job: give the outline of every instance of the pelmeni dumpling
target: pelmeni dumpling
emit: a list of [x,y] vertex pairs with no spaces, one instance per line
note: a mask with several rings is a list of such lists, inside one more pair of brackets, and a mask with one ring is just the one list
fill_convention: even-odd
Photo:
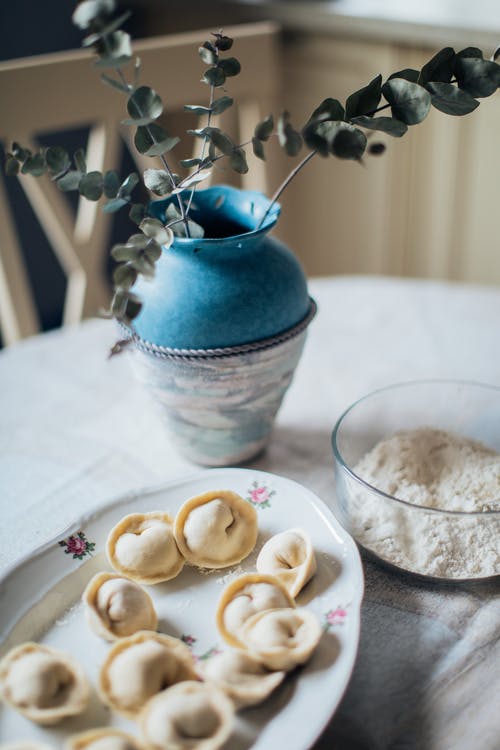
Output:
[[322,628],[316,617],[309,611],[303,608],[295,609],[279,609],[261,612],[249,618],[239,633],[240,638],[245,648],[270,670],[290,670],[308,660],[318,644],[322,634]]
[[291,596],[295,598],[315,573],[317,568],[314,551],[310,537],[305,531],[299,528],[293,528],[273,536],[264,544],[257,558],[256,567],[258,572],[271,574],[280,579],[285,585]]
[[204,679],[214,683],[224,691],[233,701],[237,708],[259,704],[265,700],[282,681],[285,675],[284,671],[269,672],[259,661],[246,652],[233,650],[228,650],[215,655],[203,663],[200,669]]
[[103,701],[113,709],[129,718],[134,718],[150,698],[162,690],[180,681],[197,679],[194,662],[189,648],[179,639],[149,631],[141,631],[131,636],[118,640],[111,649],[101,669],[98,688]]
[[121,730],[111,727],[103,727],[88,730],[78,734],[70,736],[64,745],[64,750],[141,750],[141,745],[137,739],[126,733]]
[[217,626],[222,636],[227,643],[236,647],[242,646],[239,636],[239,631],[247,620],[253,615],[264,610],[285,607],[295,607],[295,603],[282,583],[273,576],[256,573],[242,575],[230,583],[224,591],[219,602],[216,615]]
[[199,567],[212,568],[220,568],[236,564],[246,557],[254,548],[258,532],[256,511],[253,506],[236,493],[228,490],[215,490],[194,497],[183,503],[176,516],[174,526],[175,539],[182,554],[188,562]]
[[141,731],[147,746],[151,750],[216,750],[222,746],[231,733],[234,717],[234,707],[232,701],[217,687],[208,683],[186,681],[173,686],[164,691],[147,703],[139,719]]
[[97,573],[89,582],[82,597],[85,606],[85,612],[89,625],[95,633],[109,641],[128,636],[140,630],[156,630],[158,622],[157,615],[151,597],[140,585],[135,582],[117,574],[105,572]]
[[66,717],[80,714],[86,708],[89,697],[89,685],[81,667],[70,657],[55,648],[28,642],[10,650],[0,663],[0,681],[2,697],[7,704],[30,720],[43,725],[55,724]]
[[173,534],[173,520],[167,513],[159,512],[135,513],[126,516],[112,529],[108,537],[106,549],[110,564],[118,572],[140,583],[147,584],[154,584],[172,579],[178,575],[184,564],[184,560],[176,544]]

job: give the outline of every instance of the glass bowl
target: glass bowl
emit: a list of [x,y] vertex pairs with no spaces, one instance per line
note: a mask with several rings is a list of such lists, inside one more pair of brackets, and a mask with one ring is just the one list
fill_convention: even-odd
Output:
[[[474,511],[444,510],[411,503],[378,489],[356,473],[356,466],[361,458],[381,440],[401,431],[425,427],[435,428],[478,441],[500,453],[500,388],[473,382],[430,380],[397,384],[376,391],[355,402],[339,418],[332,435],[336,480],[336,494],[333,509],[339,520],[360,546],[388,565],[428,578],[441,581],[467,581],[500,578],[500,510]],[[496,501],[500,500],[500,487]]]

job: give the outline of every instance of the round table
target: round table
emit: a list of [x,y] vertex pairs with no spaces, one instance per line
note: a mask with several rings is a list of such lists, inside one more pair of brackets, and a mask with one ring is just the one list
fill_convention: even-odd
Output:
[[[128,355],[106,358],[117,333],[110,321],[92,320],[26,340],[0,353],[0,403],[1,413],[0,490],[2,518],[0,529],[0,573],[25,554],[68,527],[75,518],[133,489],[180,477],[194,467],[175,450],[149,398],[133,379]],[[372,390],[395,382],[424,378],[470,379],[500,385],[498,326],[500,318],[500,289],[436,282],[369,277],[314,279],[309,285],[320,311],[310,328],[304,354],[278,418],[270,446],[251,466],[293,478],[315,491],[328,505],[332,500],[334,488],[330,434],[337,417],[351,402]],[[353,676],[339,709],[315,749],[361,749],[492,750],[500,746],[500,722],[497,703],[500,692],[500,593],[491,586],[441,588],[398,577],[364,559],[366,585],[359,652]]]

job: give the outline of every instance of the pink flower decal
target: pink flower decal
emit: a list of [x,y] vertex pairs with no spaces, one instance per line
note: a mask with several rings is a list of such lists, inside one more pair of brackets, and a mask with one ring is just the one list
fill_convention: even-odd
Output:
[[346,607],[338,606],[334,609],[330,609],[324,616],[324,629],[328,631],[333,627],[343,625],[346,617],[348,613]]
[[[220,649],[216,646],[213,646],[201,655],[197,655],[192,652],[193,659],[197,662],[204,661],[217,654],[221,653]],[[183,634],[180,639],[191,649],[197,641],[197,638],[189,634]]]
[[248,491],[247,501],[260,508],[270,508],[270,499],[276,494],[274,490],[271,490],[264,485],[260,484],[256,481],[254,481]]
[[64,547],[65,554],[71,554],[73,558],[81,560],[87,555],[91,556],[95,548],[95,543],[88,541],[84,532],[80,531],[76,534],[70,536],[66,539],[58,542],[59,546]]

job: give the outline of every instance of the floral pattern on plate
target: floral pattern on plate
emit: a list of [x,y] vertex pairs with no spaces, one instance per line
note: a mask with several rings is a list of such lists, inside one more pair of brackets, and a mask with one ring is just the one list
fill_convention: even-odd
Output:
[[267,486],[255,480],[253,481],[251,486],[248,490],[246,500],[256,507],[263,508],[267,508],[271,507],[270,499],[276,494],[276,491],[271,489]]
[[83,531],[79,531],[75,534],[70,536],[65,539],[58,542],[58,546],[66,548],[64,550],[65,554],[71,554],[73,558],[81,560],[86,556],[92,556],[92,553],[95,549],[95,543],[89,541]]

